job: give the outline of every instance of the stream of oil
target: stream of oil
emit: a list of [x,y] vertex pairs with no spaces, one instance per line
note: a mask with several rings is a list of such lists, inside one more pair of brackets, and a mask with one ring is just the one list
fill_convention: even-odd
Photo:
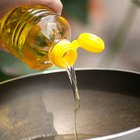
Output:
[[76,126],[77,122],[76,119],[77,121],[76,117],[77,119],[77,113],[80,107],[80,98],[78,89],[77,82],[76,74],[74,68],[75,67],[69,67],[68,69],[67,67],[67,72],[71,83],[74,97],[75,101],[75,106],[74,121],[74,132],[75,140],[78,140],[77,128],[77,124]]

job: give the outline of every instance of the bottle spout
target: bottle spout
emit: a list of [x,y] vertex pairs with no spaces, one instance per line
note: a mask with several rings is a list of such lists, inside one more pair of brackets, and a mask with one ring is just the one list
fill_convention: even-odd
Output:
[[87,33],[84,33],[80,34],[80,35],[77,40],[75,40],[72,42],[73,46],[77,49],[79,47],[83,48],[85,50],[90,51],[88,52],[98,53],[102,52],[104,49],[105,48],[103,40],[97,36],[93,34]]
[[53,48],[49,53],[49,57],[53,64],[59,67],[63,68],[67,68],[73,65],[74,65],[75,62],[77,58],[77,53],[76,49],[75,49],[70,41],[64,39],[60,41],[53,47]]

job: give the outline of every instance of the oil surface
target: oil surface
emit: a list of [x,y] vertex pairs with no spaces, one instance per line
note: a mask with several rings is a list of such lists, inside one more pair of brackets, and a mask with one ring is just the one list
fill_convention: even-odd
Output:
[[[50,136],[41,136],[39,137],[34,139],[33,137],[33,139],[31,138],[25,139],[28,140],[75,140],[75,138],[74,134],[70,134],[66,135],[62,135]],[[86,134],[88,135],[84,134],[79,134],[78,137],[79,140],[83,140],[93,138],[93,135],[90,135]]]

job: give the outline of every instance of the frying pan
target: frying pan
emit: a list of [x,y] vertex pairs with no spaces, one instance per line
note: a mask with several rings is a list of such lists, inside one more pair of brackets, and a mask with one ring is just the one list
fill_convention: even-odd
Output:
[[[74,109],[75,107],[73,94],[69,79],[65,70],[58,70],[56,71],[52,71],[39,73],[18,78],[7,81],[0,84],[0,140],[28,140],[32,139],[39,140],[46,140],[43,137],[50,139],[50,140],[55,139],[54,136],[58,135],[67,137],[73,133],[74,125]],[[78,112],[77,117],[77,129],[79,136],[82,136],[88,139],[99,140],[109,139],[114,140],[140,140],[140,74],[135,72],[125,71],[121,70],[99,69],[77,69],[76,72],[78,82],[79,92],[81,100],[81,106]],[[64,137],[59,138],[64,139]]]

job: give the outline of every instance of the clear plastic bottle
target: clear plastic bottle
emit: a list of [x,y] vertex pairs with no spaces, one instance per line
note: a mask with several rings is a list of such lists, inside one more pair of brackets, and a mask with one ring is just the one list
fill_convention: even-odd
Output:
[[[34,69],[39,69],[37,70],[45,69],[53,65],[54,64],[60,67],[64,68],[73,65],[76,60],[77,56],[77,51],[75,50],[79,47],[79,43],[84,41],[82,37],[81,41],[79,42],[75,41],[72,43],[68,40],[70,40],[71,33],[69,24],[66,19],[61,16],[56,15],[53,11],[48,8],[40,6],[34,6],[36,7],[28,6],[21,6],[23,7],[18,7],[9,11],[1,20],[0,23],[0,40],[3,48],[16,57],[20,59],[28,65]],[[104,49],[104,45],[102,40],[97,37],[93,37],[93,41],[88,41],[91,43],[95,43],[99,44],[101,43],[100,49],[98,50],[102,51]],[[86,36],[86,38],[93,35],[85,34],[81,36],[84,37]],[[84,42],[83,45],[84,46],[88,45]],[[93,47],[89,51],[95,50]],[[84,38],[84,40],[89,40],[87,39]],[[87,49],[88,46],[84,48]],[[99,48],[99,45],[95,45],[98,46]]]

